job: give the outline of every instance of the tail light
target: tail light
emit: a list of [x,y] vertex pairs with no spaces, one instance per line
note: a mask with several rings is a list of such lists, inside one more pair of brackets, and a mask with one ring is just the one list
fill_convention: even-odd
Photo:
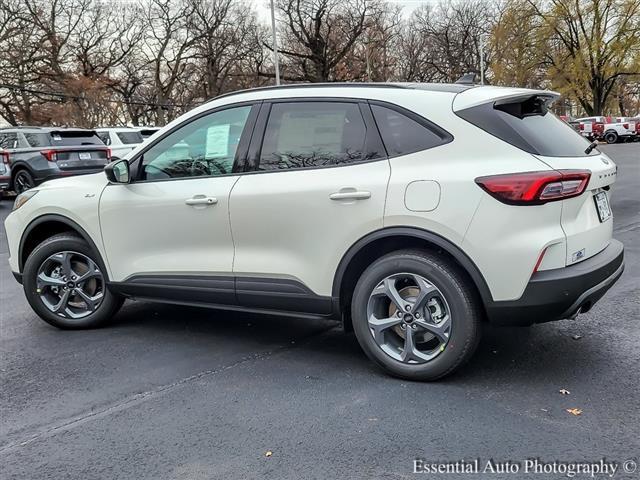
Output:
[[40,152],[49,162],[56,162],[57,160],[57,153],[59,153],[55,150],[44,150]]
[[629,125],[628,123],[624,123],[623,126],[624,129],[629,129]]
[[595,122],[593,125],[593,130],[596,131],[600,132],[604,132],[604,124],[602,123]]
[[8,166],[10,165],[9,154],[9,152],[0,152],[0,157],[1,163],[2,163]]
[[585,127],[584,123],[580,123],[579,126],[580,130],[583,131]]
[[107,148],[106,151],[106,155],[107,161],[111,161],[112,153],[112,152],[111,148]]
[[551,171],[529,172],[480,177],[475,180],[477,184],[492,196],[503,203],[511,205],[540,205],[545,203],[569,198],[581,195],[584,191],[590,179],[591,172],[587,170],[556,170]]

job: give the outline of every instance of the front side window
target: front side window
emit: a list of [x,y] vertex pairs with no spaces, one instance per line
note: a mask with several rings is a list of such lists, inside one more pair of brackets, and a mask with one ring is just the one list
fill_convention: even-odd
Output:
[[273,103],[266,128],[260,157],[259,170],[281,170],[347,164],[367,160],[372,156],[366,153],[366,127],[358,104],[343,102],[291,102],[291,103]]
[[144,153],[141,171],[141,180],[159,180],[164,179],[223,175],[232,173],[235,156],[243,130],[252,106],[243,106],[220,111],[204,116],[181,127],[161,140]]
[[446,143],[451,140],[451,136],[435,125],[431,129],[421,123],[397,111],[397,110],[374,104],[371,106],[374,117],[389,156],[398,156],[413,153],[440,145]]

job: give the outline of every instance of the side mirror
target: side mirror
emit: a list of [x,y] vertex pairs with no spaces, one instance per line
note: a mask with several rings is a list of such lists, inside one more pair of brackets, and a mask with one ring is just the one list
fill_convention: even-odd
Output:
[[130,169],[128,161],[125,159],[120,159],[112,162],[106,165],[104,170],[109,182],[114,183],[122,184],[126,184],[130,183]]

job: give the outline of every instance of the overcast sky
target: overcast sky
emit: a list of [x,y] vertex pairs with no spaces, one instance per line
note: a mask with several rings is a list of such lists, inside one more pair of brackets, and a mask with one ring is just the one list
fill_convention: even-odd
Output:
[[[387,3],[402,6],[404,15],[408,15],[416,8],[423,4],[436,4],[441,0],[386,0]],[[270,4],[269,0],[243,0],[253,5],[254,5],[258,13],[260,19],[264,21],[270,21],[270,11],[269,13]],[[277,16],[277,9],[276,14]]]

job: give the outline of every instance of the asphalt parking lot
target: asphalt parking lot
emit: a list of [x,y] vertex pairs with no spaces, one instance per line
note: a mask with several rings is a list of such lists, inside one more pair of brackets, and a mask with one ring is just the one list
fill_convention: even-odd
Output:
[[[574,321],[561,321],[525,329],[488,329],[474,358],[462,371],[438,383],[412,383],[389,378],[374,367],[360,350],[353,334],[345,335],[334,323],[231,313],[145,303],[127,303],[112,326],[94,331],[61,332],[39,320],[29,307],[8,266],[5,233],[0,234],[0,470],[3,478],[159,479],[264,478],[413,478],[413,460],[452,461],[473,459],[520,462],[532,457],[545,461],[639,461],[640,442],[640,143],[601,147],[619,164],[618,182],[613,191],[615,237],[626,245],[626,270],[622,278],[593,310]],[[0,201],[0,221],[11,211],[11,201]],[[636,478],[640,475],[618,472],[615,478]],[[578,417],[565,411],[572,407],[583,411]],[[536,475],[549,479],[561,475]]]

